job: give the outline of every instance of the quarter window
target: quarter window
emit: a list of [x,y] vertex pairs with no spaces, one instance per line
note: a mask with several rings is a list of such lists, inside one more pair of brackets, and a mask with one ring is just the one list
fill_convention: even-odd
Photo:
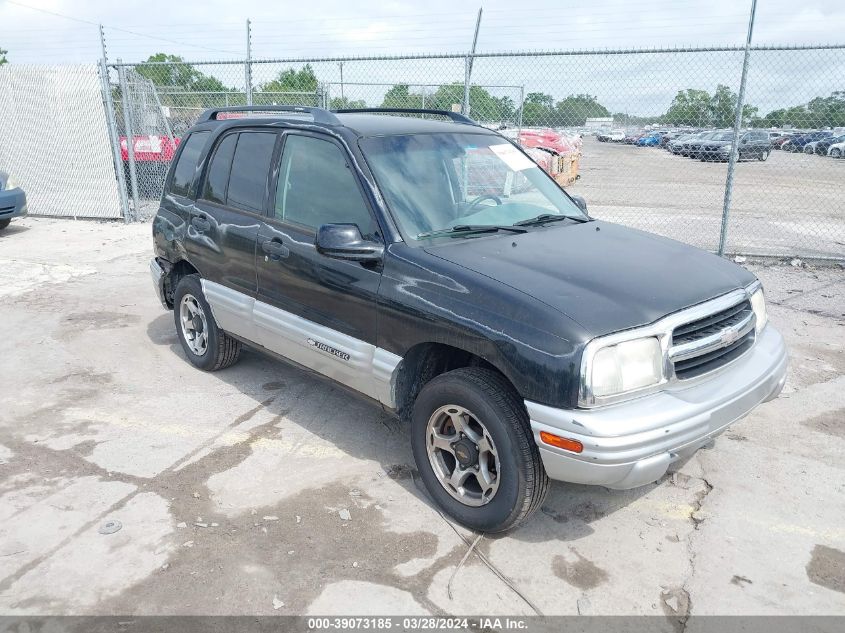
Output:
[[201,131],[190,134],[184,144],[174,171],[171,183],[170,190],[173,194],[187,197],[191,196],[195,173],[201,152],[206,142],[209,131]]
[[264,197],[270,169],[275,142],[277,137],[276,133],[256,132],[241,132],[239,136],[233,159],[227,194],[227,204],[247,211],[261,213],[264,208]]
[[312,137],[291,134],[285,141],[276,193],[275,216],[280,220],[315,229],[324,224],[341,223],[356,224],[364,237],[373,237],[377,232],[377,227],[360,192],[353,174],[341,149],[332,142]]

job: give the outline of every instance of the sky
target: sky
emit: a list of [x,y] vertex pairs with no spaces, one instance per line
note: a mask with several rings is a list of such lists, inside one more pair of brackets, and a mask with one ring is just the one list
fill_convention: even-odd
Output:
[[[486,0],[482,3],[452,0],[365,2],[350,0],[313,0],[303,3],[244,0],[119,1],[109,0],[0,0],[0,44],[12,64],[95,63],[101,56],[97,24],[104,24],[109,59],[135,62],[162,51],[194,61],[242,59],[245,55],[247,17],[252,21],[252,58],[295,58],[464,52],[470,48],[478,8],[484,4],[477,51],[589,50],[697,46],[739,46],[744,44],[751,0],[655,0],[647,2],[612,0],[527,1]],[[559,58],[479,59],[474,67],[473,80],[490,85],[509,85],[498,92],[515,97],[524,91],[540,90],[561,98],[567,94],[583,92],[600,96],[611,109],[648,114],[661,110],[681,86],[711,90],[722,81],[737,83],[741,54]],[[845,51],[769,55],[750,70],[761,89],[758,97],[763,109],[845,87]],[[754,44],[845,44],[845,0],[758,0]],[[349,83],[438,83],[464,77],[461,60],[348,64],[344,68],[345,90],[356,91]],[[244,80],[238,67],[209,66],[206,70],[232,85]],[[321,65],[320,79],[339,82],[340,68],[335,63]],[[257,81],[268,79],[280,69],[270,64],[256,69]],[[360,96],[369,98],[381,88],[359,86]]]

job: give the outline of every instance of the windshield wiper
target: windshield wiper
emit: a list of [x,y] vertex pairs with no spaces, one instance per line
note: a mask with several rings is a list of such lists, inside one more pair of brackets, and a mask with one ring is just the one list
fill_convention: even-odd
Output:
[[537,225],[546,223],[567,220],[571,220],[580,223],[588,222],[590,218],[583,218],[558,214],[544,213],[532,218],[520,221],[514,224],[515,227]]
[[497,232],[503,230],[518,233],[524,233],[528,231],[515,225],[458,225],[456,226],[427,232],[419,233],[416,239],[446,235],[465,235],[479,233]]

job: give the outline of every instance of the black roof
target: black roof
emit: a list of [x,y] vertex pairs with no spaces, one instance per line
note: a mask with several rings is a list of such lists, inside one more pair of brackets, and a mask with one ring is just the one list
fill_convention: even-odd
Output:
[[[371,136],[428,133],[471,133],[494,134],[489,130],[482,127],[463,115],[446,111],[406,109],[366,109],[358,111],[341,110],[334,112],[320,108],[293,106],[234,106],[207,110],[198,118],[197,125],[213,123],[234,125],[248,123],[252,125],[259,123],[267,125],[280,126],[291,123],[309,123],[329,127],[342,127],[359,136]],[[219,113],[246,113],[255,112],[255,116],[217,118]],[[442,118],[420,118],[421,114],[428,117],[437,116]]]

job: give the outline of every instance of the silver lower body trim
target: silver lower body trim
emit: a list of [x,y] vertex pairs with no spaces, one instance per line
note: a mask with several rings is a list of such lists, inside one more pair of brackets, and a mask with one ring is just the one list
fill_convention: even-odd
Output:
[[395,408],[395,371],[402,358],[397,355],[373,345],[255,299],[235,290],[204,279],[202,285],[205,297],[211,307],[214,318],[221,329],[262,347],[331,378],[374,399],[391,408]]

